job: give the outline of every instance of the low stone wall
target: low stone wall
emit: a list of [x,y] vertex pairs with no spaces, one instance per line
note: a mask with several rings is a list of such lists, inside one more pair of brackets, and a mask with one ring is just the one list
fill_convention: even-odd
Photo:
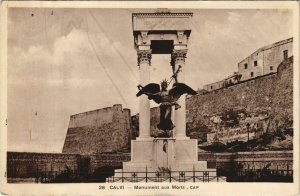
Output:
[[[11,152],[7,152],[7,174],[8,178],[24,178],[35,177],[36,173],[49,172],[59,172],[67,169],[82,173],[90,173],[100,169],[108,167],[113,168],[122,168],[122,162],[130,161],[130,154],[106,154],[88,155],[49,153],[33,153]],[[293,151],[261,151],[259,152],[249,152],[227,153],[204,153],[200,152],[197,158],[201,161],[207,161],[209,168],[221,168],[225,170],[231,170],[236,167],[240,169],[261,169],[265,167],[269,164],[268,168],[274,170],[278,169],[280,170],[293,169]]]
[[292,170],[293,168],[293,151],[260,151],[256,152],[248,152],[226,153],[198,153],[198,159],[207,161],[209,167],[226,169],[228,170],[233,168],[231,167],[237,167],[240,169],[263,169],[265,166],[269,169],[275,170],[280,169],[278,170],[283,170],[287,169]]
[[49,153],[44,153],[12,152],[7,152],[7,176],[10,177],[15,178],[19,177],[22,178],[35,177],[36,173],[48,171],[55,171],[59,172],[64,170],[68,168],[72,170],[77,170],[78,166],[78,162],[80,162],[80,156],[75,154],[71,154]]
[[8,178],[24,178],[35,177],[36,173],[53,172],[58,172],[63,171],[68,169],[74,171],[82,173],[89,173],[107,166],[115,168],[122,168],[122,162],[130,160],[130,154],[110,154],[88,155],[71,154],[49,153],[39,153],[17,152],[7,152],[7,174]]
[[125,162],[130,161],[131,157],[130,154],[97,154],[99,155],[94,155],[90,156],[91,160],[91,170],[94,171],[103,167],[107,167],[107,166],[115,168],[122,168],[122,163]]

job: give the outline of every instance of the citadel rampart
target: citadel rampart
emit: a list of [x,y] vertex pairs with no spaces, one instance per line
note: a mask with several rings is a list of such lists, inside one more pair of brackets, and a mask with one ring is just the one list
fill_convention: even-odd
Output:
[[118,104],[111,107],[101,109],[78,114],[71,116],[66,138],[63,149],[63,153],[70,154],[92,154],[106,152],[113,152],[119,150],[123,148],[127,148],[130,144],[131,136],[131,130],[130,109],[122,109],[122,106]]
[[[253,117],[259,117],[263,115],[267,125],[265,131],[276,131],[282,128],[290,128],[293,124],[293,58],[291,57],[279,65],[277,73],[266,75],[225,88],[204,94],[198,95],[188,98],[186,102],[187,106],[187,124],[190,129],[201,131],[198,127],[201,125],[205,125],[209,127],[214,127],[215,125],[211,118],[219,116],[228,111],[238,112],[243,111],[247,115]],[[239,122],[236,126],[243,126]]]

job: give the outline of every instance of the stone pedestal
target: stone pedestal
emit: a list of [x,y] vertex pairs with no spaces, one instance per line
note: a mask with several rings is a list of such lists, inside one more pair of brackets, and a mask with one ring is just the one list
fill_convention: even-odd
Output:
[[192,139],[186,138],[188,139],[177,139],[175,143],[175,164],[171,167],[175,170],[180,171],[180,170],[187,171],[193,171],[193,169],[197,171],[205,171],[207,168],[207,162],[205,161],[198,161],[198,148],[197,141],[196,139]]
[[197,139],[183,139],[179,140],[174,138],[154,138],[156,139],[144,140],[138,140],[132,141],[131,146],[131,162],[123,162],[123,172],[146,172],[146,170],[149,172],[154,172],[161,171],[162,169],[174,171],[217,171],[214,169],[207,169],[207,161],[198,161],[198,154]]
[[115,170],[115,176],[109,179],[118,179],[118,183],[122,178],[124,182],[147,182],[147,179],[157,180],[158,172],[163,182],[177,182],[184,179],[187,182],[204,182],[211,181],[222,182],[226,181],[226,178],[217,178],[216,169],[207,169],[207,161],[198,161],[197,139],[189,139],[161,138],[154,138],[156,139],[144,140],[136,140],[131,142],[131,161],[127,162],[123,162],[123,169]]
[[132,140],[131,143],[131,161],[129,162],[123,162],[123,171],[126,172],[142,172],[146,171],[146,168],[153,168],[154,166],[154,153],[153,155],[154,150],[153,139],[145,140]]

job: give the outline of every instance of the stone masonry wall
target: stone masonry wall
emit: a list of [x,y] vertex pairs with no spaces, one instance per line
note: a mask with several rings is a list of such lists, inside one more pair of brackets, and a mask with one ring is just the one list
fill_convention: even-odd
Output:
[[241,169],[261,169],[267,167],[272,170],[293,170],[293,151],[260,151],[256,152],[248,152],[226,153],[198,153],[198,160],[204,160],[208,162],[208,167],[214,168],[218,167],[226,170],[230,170],[237,166]]
[[22,178],[35,177],[37,173],[48,171],[60,172],[68,168],[72,170],[78,170],[78,161],[80,158],[80,156],[75,154],[70,154],[48,153],[39,153],[17,152],[7,152],[7,174],[8,178],[15,178],[19,177]]
[[[70,154],[48,153],[37,153],[15,152],[7,152],[7,178],[24,178],[35,177],[37,173],[54,172],[58,172],[66,170],[66,168],[79,173],[92,173],[97,170],[105,167],[122,168],[122,162],[130,161],[130,154],[108,154],[86,155]],[[283,170],[288,169],[293,170],[293,151],[262,151],[260,152],[249,152],[227,153],[207,153],[199,152],[198,157],[199,161],[207,161],[208,167],[213,168],[232,169],[231,166],[238,164],[245,169],[249,167],[252,169],[260,169],[270,164],[269,169],[279,169]]]
[[17,152],[7,152],[7,178],[23,178],[36,177],[37,173],[41,173],[52,172],[52,173],[64,171],[68,169],[74,172],[83,173],[87,174],[95,171],[100,168],[110,166],[108,167],[118,168],[122,167],[122,162],[130,160],[130,154],[108,154],[86,155],[73,154],[47,153],[39,153]]
[[274,85],[274,95],[272,101],[272,110],[271,115],[272,113],[270,124],[270,130],[275,130],[284,128],[288,128],[293,126],[293,59],[292,57],[285,61],[283,62],[279,65],[277,74],[276,79]]
[[78,114],[71,116],[68,130],[63,149],[63,153],[71,154],[79,154],[83,155],[88,154],[92,154],[106,152],[112,152],[117,151],[123,148],[127,148],[130,144],[131,136],[131,130],[130,109],[122,109],[122,105],[114,105],[113,107],[101,109],[93,111]]
[[248,122],[251,128],[257,128],[257,124],[261,123],[264,131],[275,131],[282,128],[288,128],[292,127],[293,121],[293,66],[292,57],[286,61],[282,62],[279,66],[277,73],[260,77],[240,83],[236,85],[211,92],[206,94],[198,95],[188,98],[186,102],[187,106],[187,121],[188,127],[201,132],[199,128],[200,125],[206,125],[208,131],[214,129],[218,129],[226,127],[226,123],[236,119],[232,118],[225,119],[229,116],[237,113],[236,122],[227,126],[234,128],[240,126],[243,130]]
[[[187,105],[187,123],[192,130],[193,128],[193,132],[202,132],[204,135],[211,130],[216,129],[221,129],[223,125],[221,125],[223,120],[219,119],[225,116],[226,118],[226,113],[235,112],[239,114],[244,113],[244,118],[248,115],[265,114],[269,115],[271,108],[272,104],[270,100],[272,99],[274,92],[274,81],[277,75],[273,74],[242,83],[226,88],[218,90],[202,95],[197,95],[187,99],[186,103]],[[200,127],[205,125],[207,129],[200,129]],[[240,126],[244,127],[246,123],[241,123]],[[240,125],[233,125],[233,128]]]

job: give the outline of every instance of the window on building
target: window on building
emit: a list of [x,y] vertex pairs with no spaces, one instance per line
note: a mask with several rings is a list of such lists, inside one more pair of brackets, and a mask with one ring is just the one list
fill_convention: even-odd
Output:
[[254,61],[254,65],[256,68],[257,65],[257,61]]
[[270,71],[274,70],[273,69],[273,66],[270,66]]
[[211,89],[213,89],[213,86],[211,86]]
[[252,73],[251,71],[251,77],[255,76],[254,75],[253,71]]
[[283,53],[283,55],[284,59],[288,59],[288,50],[284,50]]
[[248,68],[248,64],[246,62],[244,65],[244,69],[247,69]]

